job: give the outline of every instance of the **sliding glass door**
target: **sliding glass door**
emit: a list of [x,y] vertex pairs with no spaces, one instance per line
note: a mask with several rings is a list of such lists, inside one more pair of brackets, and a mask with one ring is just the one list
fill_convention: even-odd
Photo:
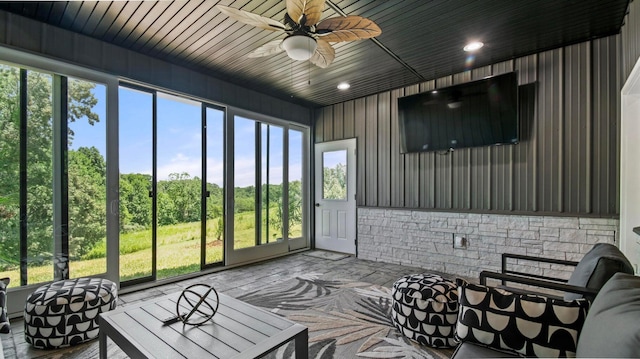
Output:
[[200,271],[204,267],[223,264],[224,232],[223,192],[224,134],[225,110],[221,108],[185,98],[145,88],[120,86],[120,142],[121,196],[120,201],[121,225],[120,246],[121,260],[120,271],[121,279],[126,285],[144,281],[161,279]]
[[230,152],[228,168],[231,173],[229,181],[233,183],[227,212],[235,214],[227,220],[233,224],[227,232],[233,240],[227,249],[228,263],[233,264],[286,253],[291,250],[308,246],[306,231],[307,209],[303,202],[303,189],[307,184],[302,175],[302,168],[306,152],[303,141],[305,134],[303,129],[294,128],[289,124],[281,124],[274,120],[236,110],[230,113],[231,120],[228,126],[228,132],[233,134],[233,142],[230,146]]
[[224,206],[224,164],[225,160],[224,155],[225,112],[222,108],[206,105],[205,109],[204,118],[206,125],[204,148],[207,156],[203,158],[203,191],[205,195],[203,210],[205,214],[202,230],[204,243],[202,249],[203,266],[219,263],[223,262],[225,237],[224,232],[225,225]]
[[0,164],[0,277],[11,277],[11,288],[64,279],[103,274],[107,272],[106,238],[107,234],[107,135],[106,117],[107,107],[107,85],[95,81],[27,68],[0,64]]
[[157,216],[156,227],[157,279],[200,271],[201,239],[201,204],[204,200],[202,190],[202,161],[203,153],[202,140],[203,132],[201,103],[158,92],[156,127],[156,210]]
[[120,176],[119,180],[120,196],[119,203],[120,225],[120,239],[119,243],[120,263],[120,281],[127,281],[145,279],[150,280],[154,275],[154,246],[153,235],[154,211],[153,190],[154,186],[153,175],[154,162],[153,145],[154,110],[156,99],[154,93],[146,90],[120,86],[119,92],[119,130]]
[[[11,278],[11,298],[23,298],[42,282],[85,276],[101,276],[127,285],[196,272],[213,266],[237,264],[282,254],[308,246],[308,165],[309,129],[289,122],[160,91],[146,86],[119,83],[117,78],[49,59],[0,48],[0,94],[0,276]],[[20,313],[23,300],[9,300],[9,312]]]

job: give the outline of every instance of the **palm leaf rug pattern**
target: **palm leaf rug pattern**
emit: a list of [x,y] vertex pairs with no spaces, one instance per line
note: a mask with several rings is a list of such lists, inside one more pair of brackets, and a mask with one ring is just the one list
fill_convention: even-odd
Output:
[[[241,300],[274,312],[309,328],[309,357],[318,359],[335,358],[420,358],[441,359],[450,357],[454,350],[436,349],[420,345],[404,337],[396,330],[391,321],[391,292],[389,288],[362,282],[340,279],[323,279],[320,273],[311,273],[260,290],[256,292],[236,297]],[[271,354],[270,358],[276,359],[293,357],[294,343],[289,343]]]

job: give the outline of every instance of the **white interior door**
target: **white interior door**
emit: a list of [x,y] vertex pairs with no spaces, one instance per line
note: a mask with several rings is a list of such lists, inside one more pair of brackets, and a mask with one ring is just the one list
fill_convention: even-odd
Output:
[[356,138],[336,141],[315,144],[315,244],[316,248],[351,254],[355,254],[356,224]]

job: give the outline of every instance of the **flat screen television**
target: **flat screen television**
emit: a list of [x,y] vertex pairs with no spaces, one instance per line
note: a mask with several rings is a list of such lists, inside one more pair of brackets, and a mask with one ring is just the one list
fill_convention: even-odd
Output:
[[518,89],[516,73],[513,72],[423,93],[398,98],[398,119],[402,153],[454,150],[460,148],[517,143],[519,139],[518,110]]

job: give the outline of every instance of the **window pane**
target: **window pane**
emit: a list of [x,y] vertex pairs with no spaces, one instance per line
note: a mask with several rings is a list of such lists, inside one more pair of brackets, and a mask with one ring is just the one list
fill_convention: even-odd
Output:
[[67,156],[68,176],[68,228],[70,277],[74,278],[98,274],[106,272],[106,119],[106,86],[92,82],[75,79],[68,79],[68,152]]
[[347,191],[346,182],[347,153],[345,149],[338,151],[329,151],[323,153],[323,199],[346,200]]
[[283,137],[284,131],[282,127],[261,123],[261,143],[262,147],[261,156],[262,187],[261,196],[262,209],[261,213],[262,217],[262,230],[260,244],[282,240],[282,231],[283,233],[281,210],[282,206],[283,142]]
[[255,142],[256,134],[256,130],[255,121],[236,116],[234,119],[234,234],[234,249],[252,247],[256,245],[256,217],[255,213],[256,195],[255,185],[256,175],[256,146]]
[[28,71],[27,78],[27,184],[27,256],[27,283],[31,284],[53,280],[53,255],[55,251],[53,245],[54,235],[60,236],[62,229],[57,228],[54,233],[53,222],[53,156],[52,75],[32,71]]
[[288,225],[288,238],[297,238],[302,237],[303,203],[302,196],[302,186],[303,132],[295,130],[289,130],[289,164],[288,166],[289,186]]
[[20,285],[20,252],[19,248],[20,242],[20,182],[16,179],[20,178],[20,134],[19,111],[19,90],[20,86],[19,69],[10,66],[0,65],[0,195],[0,278],[9,277],[11,281],[10,286],[15,287]]
[[201,103],[174,96],[159,93],[157,104],[157,254],[157,278],[163,278],[200,271],[201,244],[202,158]]
[[153,94],[135,90],[124,87],[119,87],[119,141],[120,197],[119,201],[120,235],[120,277],[122,281],[152,276],[152,198],[148,195],[152,189],[152,162],[153,146],[152,142],[153,110]]
[[223,261],[224,227],[223,195],[224,163],[224,112],[220,110],[212,108],[207,108],[206,113],[206,121],[207,125],[206,129],[207,143],[206,153],[207,177],[207,191],[209,191],[209,197],[207,198],[206,247],[206,263],[214,263]]

